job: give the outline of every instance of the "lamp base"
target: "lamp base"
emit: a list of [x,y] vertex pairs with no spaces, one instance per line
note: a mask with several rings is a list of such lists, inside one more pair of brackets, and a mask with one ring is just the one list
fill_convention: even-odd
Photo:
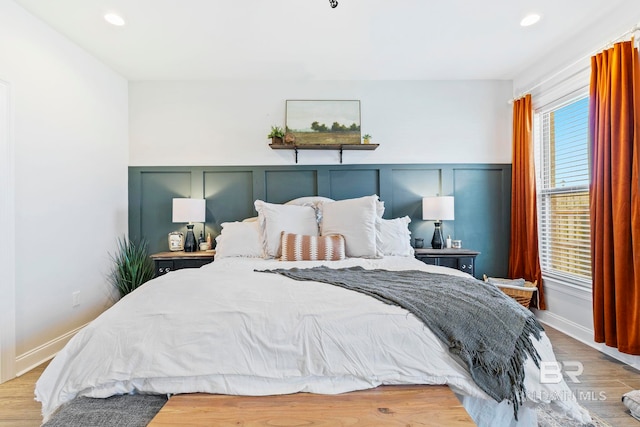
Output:
[[184,246],[184,251],[187,252],[193,252],[197,251],[197,244],[194,233],[193,232],[194,225],[192,224],[188,224],[187,227],[188,230],[186,236]]
[[433,237],[431,243],[432,248],[435,249],[442,249],[443,245],[443,237],[441,227],[440,228],[441,223],[439,222],[435,222],[434,225],[434,232]]

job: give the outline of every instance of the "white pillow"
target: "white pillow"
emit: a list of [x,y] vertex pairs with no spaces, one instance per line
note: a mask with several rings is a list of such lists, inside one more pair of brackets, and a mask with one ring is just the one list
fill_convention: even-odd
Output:
[[282,205],[268,203],[261,200],[257,200],[253,203],[258,214],[258,222],[260,230],[262,245],[262,253],[264,258],[275,258],[280,256],[280,250],[281,232],[284,231],[289,233],[318,236],[318,225],[316,219],[316,212],[314,208],[310,206]]
[[291,200],[285,203],[285,205],[313,206],[316,206],[322,203],[327,202],[332,202],[336,200],[329,198],[321,196],[305,196],[307,197],[302,197]]
[[216,237],[216,250],[215,259],[219,259],[227,257],[262,257],[262,247],[257,220],[252,222],[226,222],[221,224],[222,228],[221,234]]
[[291,200],[285,203],[285,205],[312,206],[316,212],[316,219],[318,224],[320,224],[322,217],[321,204],[329,202],[333,202],[336,200],[321,196],[307,196]]
[[376,246],[376,219],[378,215],[378,195],[372,195],[359,198],[343,200],[322,204],[321,235],[340,234],[344,236],[346,253],[347,257],[377,258],[381,256]]
[[414,257],[414,250],[411,244],[411,233],[407,226],[412,220],[407,216],[403,217],[387,220],[388,219],[377,218],[376,223],[376,241],[377,249],[385,256],[399,256]]

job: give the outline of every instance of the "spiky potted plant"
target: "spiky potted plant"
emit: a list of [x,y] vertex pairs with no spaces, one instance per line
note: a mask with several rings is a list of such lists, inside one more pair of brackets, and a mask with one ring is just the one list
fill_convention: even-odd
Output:
[[148,254],[148,243],[144,238],[137,241],[131,240],[124,237],[117,239],[117,249],[115,254],[110,254],[114,264],[113,268],[109,277],[109,281],[118,291],[121,297],[123,297],[154,277],[154,265]]
[[281,127],[276,126],[272,126],[271,128],[271,132],[269,133],[267,137],[272,139],[272,144],[275,144],[273,145],[283,144],[283,137],[285,136],[285,132],[283,128]]
[[372,138],[370,134],[366,134],[362,137],[364,145],[365,144],[369,144],[371,139]]

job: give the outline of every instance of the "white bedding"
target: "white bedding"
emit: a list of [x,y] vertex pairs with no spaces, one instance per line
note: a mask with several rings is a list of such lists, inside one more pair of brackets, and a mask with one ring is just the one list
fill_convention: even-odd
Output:
[[[325,265],[335,268],[357,265],[391,270],[416,269],[466,275],[456,270],[427,265],[410,257],[386,257],[381,259],[350,259],[334,262],[287,262],[249,258],[224,258],[198,269],[179,270],[154,279],[125,297],[78,333],[52,361],[36,384],[36,399],[41,402],[45,421],[62,404],[78,396],[103,397],[132,392],[165,394],[199,392],[244,395],[266,395],[305,392],[332,394],[375,387],[382,384],[447,384],[461,397],[466,408],[479,425],[515,425],[511,406],[495,402],[475,385],[464,366],[454,359],[443,344],[416,318],[401,308],[385,304],[373,298],[330,285],[313,282],[298,282],[279,275],[253,272],[254,269],[305,267]],[[566,384],[540,384],[538,368],[528,359],[526,366],[526,387],[528,400],[520,411],[518,425],[536,425],[533,405],[557,396],[555,407],[579,420],[589,421],[589,414],[576,404]],[[544,334],[536,346],[543,361],[556,361],[550,343]]]

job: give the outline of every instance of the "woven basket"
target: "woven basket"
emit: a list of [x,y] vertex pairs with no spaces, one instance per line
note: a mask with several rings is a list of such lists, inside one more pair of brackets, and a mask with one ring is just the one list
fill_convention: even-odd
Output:
[[[495,284],[495,286],[502,290],[505,294],[514,299],[520,304],[526,308],[529,308],[531,300],[533,295],[537,290],[537,281],[533,282],[525,281],[524,287],[504,284]],[[484,280],[488,281],[487,275],[484,275]]]

